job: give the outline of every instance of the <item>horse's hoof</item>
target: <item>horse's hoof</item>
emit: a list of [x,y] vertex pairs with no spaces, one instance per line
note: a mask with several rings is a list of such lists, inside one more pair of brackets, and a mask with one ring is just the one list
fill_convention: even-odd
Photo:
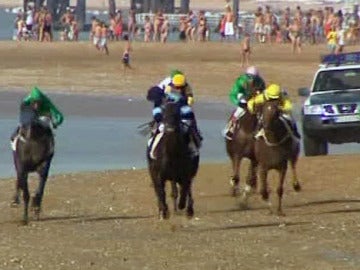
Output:
[[190,209],[187,209],[187,211],[186,215],[188,219],[192,219],[194,215],[194,211],[191,207]]
[[21,221],[21,225],[24,226],[28,225],[29,223],[28,219],[24,219]]
[[178,209],[183,210],[185,208],[186,204],[186,202],[184,202],[180,201],[178,205]]
[[240,210],[249,210],[249,207],[247,201],[244,200],[240,202],[239,205]]
[[284,212],[282,210],[278,210],[276,214],[278,215],[276,216],[282,217],[286,216]]
[[168,211],[160,211],[159,214],[159,219],[161,220],[165,220],[169,219],[170,215]]
[[34,207],[33,209],[35,217],[35,218],[38,222],[40,220],[40,216],[41,208],[39,207]]
[[17,200],[15,200],[11,202],[10,205],[11,208],[18,208],[20,204],[21,203]]
[[267,192],[262,192],[261,194],[262,198],[264,201],[268,201],[269,199],[269,193]]
[[297,192],[301,191],[301,187],[300,183],[297,182],[293,184],[293,187],[296,192]]
[[232,197],[236,197],[239,196],[240,192],[240,189],[237,187],[232,187],[230,192]]

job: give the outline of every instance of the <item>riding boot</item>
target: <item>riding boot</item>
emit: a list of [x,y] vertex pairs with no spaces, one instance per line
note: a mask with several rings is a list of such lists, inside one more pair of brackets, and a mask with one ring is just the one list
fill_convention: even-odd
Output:
[[10,138],[11,141],[14,141],[18,134],[20,129],[20,126],[17,126],[15,130],[13,132]]
[[232,117],[225,128],[224,133],[224,135],[226,139],[231,140],[233,139],[233,136],[235,131],[236,123],[236,119],[233,117]]
[[202,143],[203,139],[201,132],[198,128],[197,123],[195,119],[193,119],[191,127],[192,134],[194,141],[195,144],[198,149],[200,148]]
[[293,121],[292,124],[292,129],[295,137],[299,139],[301,139],[301,136],[297,127],[297,125],[295,121]]

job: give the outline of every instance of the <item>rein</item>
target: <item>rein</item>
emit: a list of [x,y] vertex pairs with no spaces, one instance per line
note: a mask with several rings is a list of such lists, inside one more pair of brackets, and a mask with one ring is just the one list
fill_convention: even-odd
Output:
[[266,135],[265,129],[263,127],[260,131],[256,137],[256,138],[263,137],[264,141],[267,146],[272,147],[278,146],[282,144],[290,137],[293,139],[299,140],[293,135],[293,133],[287,122],[281,117],[279,117],[279,119],[284,125],[287,132],[287,133],[280,141],[276,142],[270,142]]

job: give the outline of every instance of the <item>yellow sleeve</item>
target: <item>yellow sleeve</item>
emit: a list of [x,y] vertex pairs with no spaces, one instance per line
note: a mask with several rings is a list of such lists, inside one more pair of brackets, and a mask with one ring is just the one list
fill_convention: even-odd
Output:
[[284,113],[289,113],[291,112],[293,107],[292,103],[289,99],[285,99],[282,104],[280,108]]
[[172,89],[170,85],[167,85],[165,88],[164,92],[166,93],[164,94],[169,94],[170,93]]
[[249,112],[253,114],[254,112],[255,102],[254,98],[250,98],[252,99],[248,100],[247,104],[247,108]]
[[190,95],[187,99],[187,102],[189,106],[192,106],[194,103],[194,98],[191,96]]
[[264,103],[265,102],[265,98],[263,94],[258,94],[260,95],[256,95],[254,99],[254,101],[256,105],[260,105]]

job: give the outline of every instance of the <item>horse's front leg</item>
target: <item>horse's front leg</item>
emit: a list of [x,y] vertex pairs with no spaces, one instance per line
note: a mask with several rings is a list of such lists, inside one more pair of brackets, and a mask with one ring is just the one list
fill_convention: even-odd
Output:
[[297,162],[297,158],[293,158],[295,159],[290,160],[292,175],[292,183],[294,190],[298,192],[301,191],[301,185],[298,179],[297,175],[296,166]]
[[51,162],[51,158],[38,170],[39,178],[39,185],[36,191],[35,195],[32,200],[32,207],[34,211],[37,220],[41,219],[40,218],[41,206],[44,190],[48,176],[50,166]]
[[192,188],[190,185],[188,192],[187,210],[187,216],[188,218],[192,218],[194,216],[194,212],[193,205],[194,203],[192,195]]
[[180,210],[183,210],[186,206],[187,198],[189,193],[190,187],[190,183],[191,179],[182,179],[178,182],[181,183],[180,188],[180,195],[179,204],[178,206]]
[[235,155],[232,159],[232,163],[233,175],[230,181],[231,186],[231,195],[235,197],[238,196],[240,188],[239,187],[240,181],[240,177],[239,170],[240,172],[241,159],[239,156]]
[[260,189],[260,193],[262,197],[263,200],[268,204],[270,212],[272,212],[270,200],[269,202],[269,193],[268,189],[267,180],[268,170],[262,166],[260,163],[259,170],[259,176],[261,185]]
[[[16,182],[15,188],[15,192],[11,203],[11,207],[18,207],[18,206],[20,203],[20,184],[19,177],[17,177]],[[15,169],[18,175],[18,171],[21,169],[18,163],[16,156],[16,152],[14,150],[13,153],[13,158]]]
[[154,179],[154,187],[156,195],[158,200],[159,218],[161,220],[170,218],[169,217],[169,212],[168,207],[166,203],[165,183],[165,182],[166,181],[160,178],[162,177],[158,177]]
[[177,212],[178,208],[177,207],[178,193],[178,189],[177,184],[175,180],[171,180],[171,196],[173,200],[173,201],[174,212]]
[[282,210],[282,205],[283,187],[285,178],[287,170],[287,162],[281,170],[279,170],[279,179],[277,191],[278,198],[277,213],[278,216],[284,216],[284,214]]
[[23,219],[22,221],[24,225],[27,225],[28,223],[28,209],[30,197],[29,189],[28,188],[28,173],[21,169],[17,172],[18,183],[19,185],[19,189],[22,190],[23,194],[24,206]]
[[13,198],[11,203],[11,207],[15,207],[14,208],[19,206],[20,202],[20,182],[18,178],[17,177],[15,189],[15,194],[14,192]]
[[248,172],[242,198],[240,205],[241,208],[246,209],[247,207],[248,199],[250,195],[256,191],[257,183],[257,163],[255,160],[251,160],[250,163],[250,165],[248,169]]

